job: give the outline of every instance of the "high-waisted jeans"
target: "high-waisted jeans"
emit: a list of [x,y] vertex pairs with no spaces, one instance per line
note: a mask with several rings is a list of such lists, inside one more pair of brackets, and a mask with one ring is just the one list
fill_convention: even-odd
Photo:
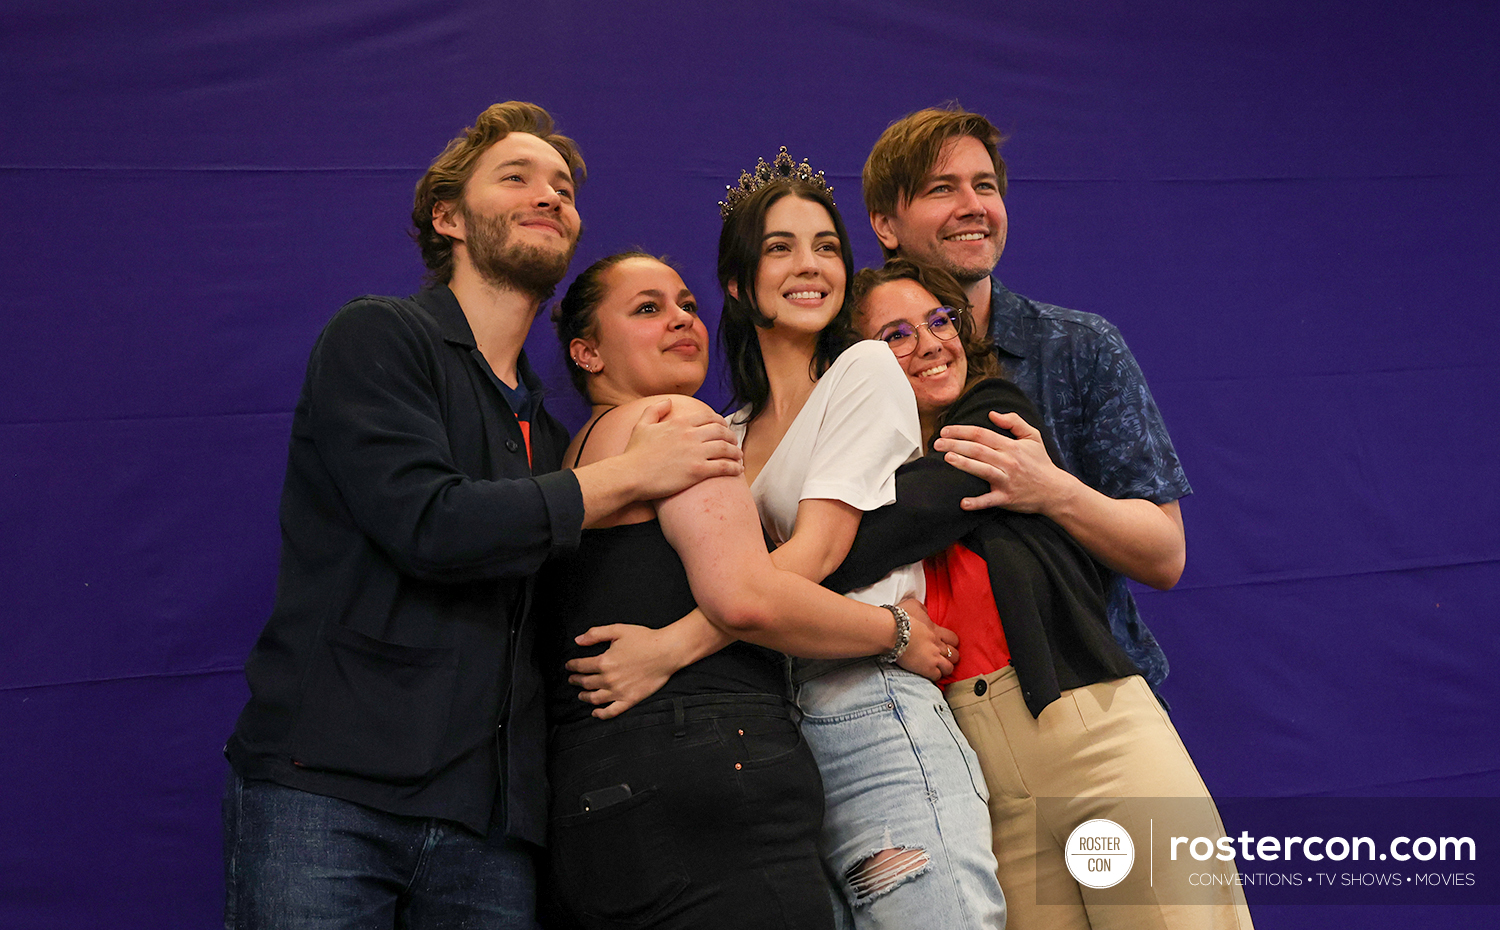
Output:
[[608,721],[588,720],[558,727],[551,750],[552,807],[549,844],[556,895],[584,927],[595,928],[832,928],[831,897],[816,849],[823,812],[823,791],[817,768],[784,698],[771,695],[710,695],[655,701]]
[[[986,787],[977,761],[936,685],[902,669],[871,659],[818,675],[798,684],[796,701],[803,714],[802,728],[824,779],[827,801],[822,849],[827,866],[842,895],[838,910],[839,925],[866,928],[1000,928],[1005,922],[1005,906],[991,849]],[[892,861],[871,869],[870,858],[889,849],[898,852]]]

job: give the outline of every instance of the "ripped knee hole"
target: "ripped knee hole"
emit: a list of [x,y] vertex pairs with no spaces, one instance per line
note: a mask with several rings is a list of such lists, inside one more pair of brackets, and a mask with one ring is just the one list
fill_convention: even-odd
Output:
[[904,881],[915,877],[927,868],[930,863],[930,858],[925,850],[920,848],[892,848],[879,851],[852,868],[845,874],[857,902],[885,894]]

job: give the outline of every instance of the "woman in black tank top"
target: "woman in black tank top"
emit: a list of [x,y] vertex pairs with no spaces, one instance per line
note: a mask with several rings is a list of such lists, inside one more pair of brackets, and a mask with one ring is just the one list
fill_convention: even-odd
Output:
[[[539,578],[536,615],[552,631],[544,659],[552,718],[550,855],[558,904],[584,927],[832,927],[831,893],[816,850],[823,805],[822,783],[785,698],[781,652],[833,658],[887,653],[897,641],[897,610],[859,604],[772,566],[748,489],[740,478],[713,478],[663,501],[627,506],[584,532],[577,552],[549,563]],[[661,419],[664,394],[672,405],[701,403],[689,397],[706,375],[708,339],[691,295],[674,269],[647,254],[627,253],[600,260],[576,278],[554,315],[576,387],[594,404],[594,415],[569,452],[574,467],[622,452],[634,427]],[[598,688],[590,675],[567,676],[564,666],[628,635],[674,638],[699,659],[668,677],[640,669],[650,701],[625,709],[633,697]],[[948,644],[929,623],[913,622],[901,664],[935,678],[945,665]]]

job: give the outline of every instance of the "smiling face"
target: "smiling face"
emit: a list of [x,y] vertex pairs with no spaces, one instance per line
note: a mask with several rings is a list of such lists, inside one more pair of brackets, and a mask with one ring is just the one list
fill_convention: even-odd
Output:
[[815,336],[831,322],[843,305],[847,278],[841,242],[832,216],[822,204],[787,194],[767,208],[759,260],[755,277],[755,299],[760,312],[774,321],[774,329],[785,335]]
[[595,311],[591,335],[571,341],[568,352],[578,366],[589,373],[589,394],[595,404],[617,404],[645,396],[667,393],[694,394],[702,384],[708,368],[708,333],[698,314],[697,302],[676,271],[654,258],[628,258],[602,272],[604,291]]
[[529,133],[512,131],[481,156],[458,204],[439,206],[434,215],[435,228],[454,239],[456,268],[466,263],[491,285],[548,296],[563,276],[578,244],[581,226],[574,199],[575,182],[566,162],[553,146]]
[[915,280],[899,279],[875,286],[863,299],[856,315],[858,329],[865,338],[884,339],[903,328],[915,330],[917,339],[914,351],[898,360],[912,385],[924,434],[928,436],[937,417],[957,400],[962,393],[969,369],[961,338],[939,339],[933,335],[929,326],[942,303]]
[[894,214],[871,213],[871,224],[882,244],[902,255],[944,269],[966,286],[990,275],[1004,249],[1007,231],[1007,218],[995,165],[982,143],[970,135],[951,137],[942,147],[932,169],[907,203],[898,202]]

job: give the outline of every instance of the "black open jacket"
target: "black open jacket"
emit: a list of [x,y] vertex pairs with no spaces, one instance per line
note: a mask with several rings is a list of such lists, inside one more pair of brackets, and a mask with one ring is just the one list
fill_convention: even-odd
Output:
[[[245,666],[251,696],[225,749],[237,773],[399,814],[456,821],[482,834],[492,828],[539,844],[545,837],[545,729],[542,683],[531,652],[536,622],[529,610],[534,575],[549,555],[577,548],[583,520],[583,500],[575,475],[560,469],[568,431],[538,406],[530,421],[530,447],[498,381],[479,351],[465,314],[448,287],[434,287],[407,299],[365,296],[343,307],[316,341],[295,411],[281,509],[282,547],[275,606]],[[522,354],[518,372],[534,396],[543,389]]]
[[[1066,689],[1141,673],[1110,633],[1106,612],[1109,574],[1075,539],[1048,517],[997,509],[964,512],[959,501],[987,493],[989,484],[945,463],[940,453],[931,452],[897,470],[896,503],[864,515],[854,543],[843,564],[823,582],[834,590],[846,591],[872,583],[897,566],[919,561],[959,541],[986,560],[995,602],[1027,707],[1035,717]],[[973,425],[996,429],[988,417],[989,411],[1014,412],[1041,431],[1050,458],[1060,461],[1053,441],[1033,405],[1014,384],[998,377],[974,384],[947,412],[945,425]]]

